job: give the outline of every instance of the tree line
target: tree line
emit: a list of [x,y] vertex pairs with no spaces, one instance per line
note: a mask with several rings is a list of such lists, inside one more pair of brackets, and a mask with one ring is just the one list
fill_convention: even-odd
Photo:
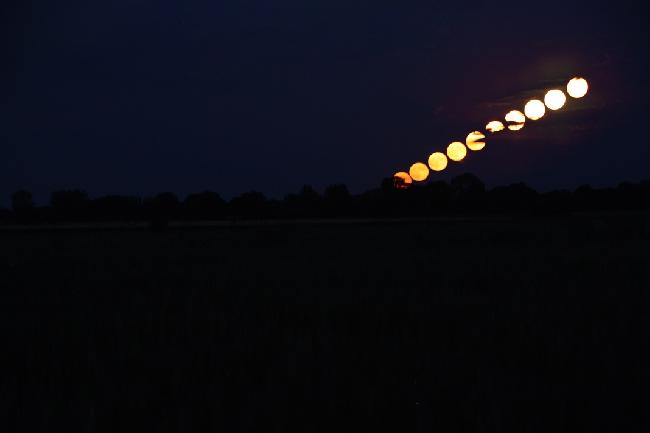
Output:
[[217,192],[207,191],[190,194],[182,200],[174,193],[166,192],[147,198],[132,196],[110,195],[93,199],[84,190],[64,190],[52,192],[49,204],[45,206],[36,206],[29,191],[16,191],[11,198],[11,209],[0,209],[0,222],[24,224],[47,223],[102,222],[149,222],[155,225],[164,225],[169,221],[206,221],[242,219],[362,218],[367,217],[419,217],[473,213],[519,213],[543,215],[582,211],[635,210],[650,210],[650,180],[634,183],[622,183],[616,187],[599,189],[584,185],[572,191],[564,190],[541,193],[522,183],[486,189],[484,183],[474,175],[467,173],[454,178],[449,182],[437,181],[397,189],[392,178],[385,178],[377,188],[353,196],[344,184],[331,185],[321,193],[309,186],[304,186],[299,192],[287,195],[281,200],[269,199],[257,191],[245,192],[226,202]]

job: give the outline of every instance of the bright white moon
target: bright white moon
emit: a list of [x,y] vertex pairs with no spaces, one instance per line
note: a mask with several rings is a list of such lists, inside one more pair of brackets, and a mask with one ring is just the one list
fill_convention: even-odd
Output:
[[546,109],[544,103],[540,100],[531,100],[526,103],[524,110],[526,117],[532,120],[538,120],[544,116]]
[[547,107],[552,110],[558,110],[563,107],[566,102],[566,96],[561,90],[555,89],[547,92],[544,99],[544,102]]
[[558,110],[565,106],[568,99],[567,94],[572,98],[582,98],[589,92],[589,85],[587,80],[581,77],[574,77],[566,84],[566,93],[558,88],[547,91],[543,99],[532,99],[526,102],[523,111],[512,110],[507,113],[502,121],[490,121],[485,127],[486,133],[476,130],[467,135],[465,143],[456,141],[448,145],[445,152],[435,152],[430,155],[426,163],[418,162],[412,164],[408,172],[397,172],[393,178],[395,187],[399,189],[408,188],[412,183],[425,181],[430,175],[430,171],[439,172],[446,169],[450,161],[460,162],[468,155],[468,149],[475,151],[482,150],[486,145],[485,141],[487,132],[496,133],[507,128],[512,131],[517,131],[522,129],[528,119],[535,121],[540,119],[546,115],[547,110]]
[[579,78],[577,77],[570,80],[567,86],[567,92],[571,97],[576,98],[580,98],[586,95],[589,87],[587,81],[583,78]]

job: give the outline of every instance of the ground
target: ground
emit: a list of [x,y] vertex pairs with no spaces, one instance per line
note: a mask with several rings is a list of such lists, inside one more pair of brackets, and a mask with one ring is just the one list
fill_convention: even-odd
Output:
[[119,226],[0,230],[0,311],[3,336],[2,357],[9,361],[0,383],[0,417],[15,426],[6,431],[193,431],[257,432],[462,431],[481,432],[648,431],[650,420],[639,396],[648,390],[650,330],[650,216],[646,214],[590,214],[538,219],[520,217],[284,223],[243,223],[171,227],[163,233]]

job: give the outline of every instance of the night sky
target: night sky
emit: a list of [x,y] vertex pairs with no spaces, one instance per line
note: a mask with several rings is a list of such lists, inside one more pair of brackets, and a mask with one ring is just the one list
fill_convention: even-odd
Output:
[[52,190],[82,188],[94,197],[106,194],[150,195],[164,190],[184,194],[209,189],[228,197],[253,189],[278,198],[309,183],[318,189],[333,183],[347,183],[353,193],[376,187],[382,179],[439,149],[515,108],[522,109],[528,97],[543,97],[545,89],[564,84],[575,75],[585,76],[591,84],[590,94],[517,133],[506,133],[490,139],[486,148],[431,179],[447,179],[469,170],[491,186],[523,181],[538,189],[573,188],[586,183],[609,186],[650,177],[647,136],[648,68],[644,13],[615,2],[583,6],[570,2],[447,2],[365,2],[321,0],[173,1],[166,0],[56,1],[11,0],[2,7],[2,67],[0,71],[0,204],[8,205],[11,192],[22,188],[31,190],[40,204],[47,201]]

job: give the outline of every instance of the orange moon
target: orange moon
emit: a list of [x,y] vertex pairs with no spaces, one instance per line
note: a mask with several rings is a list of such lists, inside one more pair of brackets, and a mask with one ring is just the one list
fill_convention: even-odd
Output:
[[409,187],[413,182],[412,178],[411,177],[408,173],[404,172],[398,172],[394,174],[393,180],[395,188],[400,189],[405,189]]
[[579,77],[574,77],[576,78],[571,79],[567,85],[567,93],[573,98],[579,98],[583,97],[587,94],[589,87],[587,80]]
[[422,181],[426,180],[429,175],[429,169],[425,164],[420,162],[415,162],[410,168],[409,173],[411,178],[416,181]]
[[428,160],[428,164],[431,169],[435,171],[441,171],[446,168],[448,164],[447,158],[444,153],[438,152],[434,152],[429,156]]
[[453,161],[457,162],[462,161],[465,157],[467,153],[467,149],[462,142],[452,142],[447,148],[447,156]]
[[541,100],[534,99],[527,102],[524,108],[524,112],[527,117],[532,120],[538,120],[542,118],[545,114],[546,108],[544,104]]
[[491,133],[495,133],[504,130],[505,128],[502,122],[498,121],[491,121],[486,125],[485,129]]
[[566,95],[562,91],[557,89],[554,89],[547,92],[544,99],[544,102],[547,107],[552,110],[558,110],[564,106],[566,102]]
[[478,131],[474,131],[469,134],[466,139],[466,145],[470,150],[477,151],[482,150],[485,146],[485,136],[482,132]]
[[526,118],[523,113],[517,110],[512,110],[506,114],[505,119],[508,123],[508,129],[515,131],[522,129],[524,126]]

